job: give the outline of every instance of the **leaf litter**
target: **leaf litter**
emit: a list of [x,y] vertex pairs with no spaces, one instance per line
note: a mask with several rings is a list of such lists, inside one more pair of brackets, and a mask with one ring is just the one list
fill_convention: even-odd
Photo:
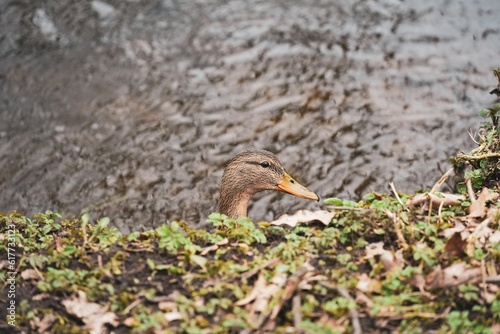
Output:
[[[23,254],[19,263],[19,327],[41,333],[60,332],[67,327],[94,333],[126,332],[139,333],[171,332],[268,333],[292,331],[330,333],[341,332],[364,333],[401,332],[412,329],[433,332],[448,332],[458,320],[469,326],[468,332],[478,332],[477,328],[494,333],[500,320],[499,281],[500,262],[498,192],[484,188],[471,206],[462,206],[465,200],[434,203],[432,197],[412,196],[398,193],[398,198],[374,193],[352,206],[330,212],[302,212],[280,218],[275,222],[254,224],[246,218],[234,220],[215,213],[210,216],[212,231],[190,229],[184,222],[171,223],[133,236],[122,236],[112,227],[88,223],[87,219],[64,220],[49,212],[28,218],[15,213],[1,216],[2,226],[14,223],[19,231],[19,247]],[[0,238],[5,241],[5,229]]]

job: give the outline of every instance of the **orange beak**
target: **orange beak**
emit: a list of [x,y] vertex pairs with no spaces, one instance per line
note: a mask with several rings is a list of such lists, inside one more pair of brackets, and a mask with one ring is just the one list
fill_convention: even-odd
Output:
[[277,190],[291,194],[300,198],[309,199],[319,201],[319,197],[313,192],[296,181],[286,172],[281,182],[277,185],[276,190]]

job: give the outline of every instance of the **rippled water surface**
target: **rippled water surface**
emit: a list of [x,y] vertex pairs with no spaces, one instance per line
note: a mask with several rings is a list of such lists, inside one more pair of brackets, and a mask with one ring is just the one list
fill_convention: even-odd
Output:
[[[0,2],[0,211],[17,210],[27,214],[50,208],[71,215],[89,209],[94,218],[107,215],[124,231],[153,227],[174,219],[184,219],[193,225],[203,221],[214,208],[224,164],[239,151],[253,147],[273,150],[292,175],[325,198],[331,196],[356,199],[371,191],[388,192],[388,182],[394,181],[399,190],[409,192],[431,186],[448,167],[448,156],[474,147],[466,131],[479,125],[478,111],[495,100],[487,93],[496,84],[490,68],[500,66],[500,1],[304,1],[57,1],[37,2],[25,0]],[[268,191],[257,196],[249,212],[252,219],[267,219],[302,208],[319,209],[322,204]]]

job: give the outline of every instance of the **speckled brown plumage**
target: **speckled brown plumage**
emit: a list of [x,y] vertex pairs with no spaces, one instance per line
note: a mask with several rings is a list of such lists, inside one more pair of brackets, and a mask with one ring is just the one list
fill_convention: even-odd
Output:
[[255,149],[242,152],[233,158],[225,168],[221,183],[219,203],[219,212],[227,215],[232,218],[236,218],[240,216],[246,216],[249,202],[252,196],[257,192],[265,190],[276,190],[286,192],[304,198],[319,200],[318,196],[308,189],[304,187],[288,175],[278,159],[273,153],[265,150],[257,150]]

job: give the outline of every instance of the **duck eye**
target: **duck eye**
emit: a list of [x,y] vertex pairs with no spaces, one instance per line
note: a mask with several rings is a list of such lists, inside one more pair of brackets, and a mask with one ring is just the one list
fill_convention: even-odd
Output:
[[265,168],[268,168],[270,165],[268,161],[262,161],[260,165]]

